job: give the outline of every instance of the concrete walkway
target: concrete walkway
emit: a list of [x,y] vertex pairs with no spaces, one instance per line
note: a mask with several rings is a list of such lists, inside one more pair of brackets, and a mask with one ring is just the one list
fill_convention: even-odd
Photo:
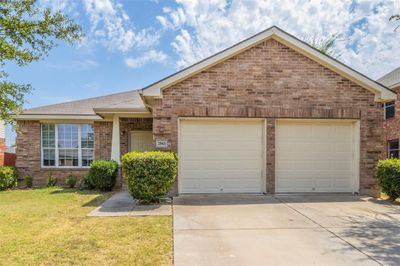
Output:
[[175,198],[173,203],[174,233],[174,265],[181,265],[400,265],[400,206],[396,206],[369,198],[339,195],[329,195],[325,196],[195,196]]
[[87,216],[107,217],[130,216],[148,216],[167,215],[171,215],[172,211],[171,204],[166,203],[164,204],[139,205],[137,201],[133,200],[126,189],[121,191],[117,192],[100,206],[90,212]]

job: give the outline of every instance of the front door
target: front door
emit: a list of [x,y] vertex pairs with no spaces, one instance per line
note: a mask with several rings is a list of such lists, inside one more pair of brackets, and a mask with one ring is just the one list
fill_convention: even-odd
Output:
[[153,136],[152,131],[131,131],[130,138],[129,147],[129,151],[137,151],[141,152],[145,151],[149,151],[153,150]]

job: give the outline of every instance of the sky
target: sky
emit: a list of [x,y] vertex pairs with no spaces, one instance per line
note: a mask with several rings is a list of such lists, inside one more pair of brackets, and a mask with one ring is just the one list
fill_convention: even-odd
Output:
[[[304,0],[175,0],[38,0],[39,7],[60,10],[82,26],[85,36],[81,42],[72,46],[61,43],[43,60],[22,68],[11,64],[6,64],[5,69],[9,75],[8,79],[16,83],[31,84],[34,89],[27,97],[25,108],[33,107],[81,99],[141,88],[257,33],[274,25],[302,39],[318,38],[326,39],[334,35],[339,35],[334,47],[336,54],[340,55],[339,60],[366,75],[375,79],[400,66],[400,30],[394,31],[397,22],[389,21],[389,16],[400,12],[400,0],[328,0],[324,1]],[[9,126],[6,133],[7,145],[15,144],[15,134]]]

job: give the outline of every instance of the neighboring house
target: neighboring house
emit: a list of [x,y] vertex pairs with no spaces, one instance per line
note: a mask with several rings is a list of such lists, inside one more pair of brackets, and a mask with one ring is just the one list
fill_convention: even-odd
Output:
[[119,162],[122,154],[132,150],[169,150],[179,153],[179,169],[175,192],[182,193],[205,193],[346,192],[377,193],[378,187],[374,167],[384,150],[382,143],[383,103],[395,100],[396,94],[384,86],[353,70],[276,27],[272,27],[227,49],[138,91],[132,91],[95,98],[29,109],[17,117],[20,130],[17,139],[17,166],[21,173],[33,175],[37,183],[45,184],[49,171],[59,177],[64,177],[70,173],[83,174],[93,159],[113,159]]
[[384,119],[385,117],[384,126],[384,136],[386,151],[385,156],[390,157],[399,158],[399,154],[400,122],[400,103],[399,99],[400,85],[400,67],[378,79],[378,82],[388,87],[394,91],[397,95],[397,99],[393,101],[388,102],[384,104]]
[[5,127],[4,122],[0,120],[0,166],[15,166],[16,157],[15,150],[11,147],[7,147],[6,145],[5,132]]

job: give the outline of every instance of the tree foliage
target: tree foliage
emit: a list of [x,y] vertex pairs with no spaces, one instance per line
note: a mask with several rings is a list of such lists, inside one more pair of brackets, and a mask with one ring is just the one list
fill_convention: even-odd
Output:
[[65,41],[70,44],[72,44],[81,39],[83,35],[81,27],[60,11],[54,12],[50,9],[43,9],[38,6],[36,0],[0,0],[0,119],[12,124],[14,123],[11,114],[17,114],[22,111],[22,107],[25,101],[25,95],[31,91],[31,85],[27,84],[16,84],[7,80],[8,76],[4,69],[6,63],[11,62],[20,66],[24,66],[34,61],[37,61],[47,56],[50,50],[56,46],[58,40]]
[[[400,14],[394,14],[396,15],[392,15],[389,19],[391,22],[391,20],[400,21]],[[395,32],[399,27],[400,29],[400,23],[396,28],[395,26]]]
[[335,52],[334,48],[335,42],[336,42],[339,35],[335,34],[330,37],[326,39],[315,36],[315,35],[311,37],[306,37],[304,40],[308,43],[313,47],[320,51],[320,52],[336,59],[340,57],[340,55]]

